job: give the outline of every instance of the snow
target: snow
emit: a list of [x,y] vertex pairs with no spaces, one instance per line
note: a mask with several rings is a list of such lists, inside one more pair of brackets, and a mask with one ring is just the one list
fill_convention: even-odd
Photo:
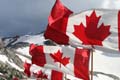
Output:
[[44,36],[43,38],[43,34],[39,34],[41,35],[26,35],[19,38],[16,42],[16,43],[19,42],[25,42],[37,44],[43,45],[43,41],[45,41]]
[[12,62],[11,63],[5,55],[0,55],[0,61],[2,61],[4,63],[11,64],[9,65],[20,71],[23,71],[23,69],[19,68],[17,65]]

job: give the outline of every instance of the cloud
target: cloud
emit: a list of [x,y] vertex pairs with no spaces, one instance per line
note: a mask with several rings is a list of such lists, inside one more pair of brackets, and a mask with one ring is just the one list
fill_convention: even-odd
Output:
[[[0,36],[13,36],[17,34],[18,35],[22,35],[30,33],[38,33],[46,29],[46,28],[48,17],[49,14],[51,9],[54,4],[55,0],[0,0]],[[80,12],[80,11],[89,9],[94,8],[107,8],[120,9],[120,0],[61,0],[65,6],[66,6],[76,13]]]
[[64,4],[75,12],[77,12],[77,13],[83,10],[93,9],[94,7],[94,9],[97,8],[103,8],[103,3],[104,5],[105,0],[61,0]]
[[104,0],[104,3],[102,5],[103,8],[110,9],[120,9],[120,0]]
[[42,0],[0,0],[0,36],[11,36],[25,34],[32,33],[36,33],[40,32],[44,30],[47,24],[47,19],[53,3],[49,2],[51,1],[46,0],[40,1]]

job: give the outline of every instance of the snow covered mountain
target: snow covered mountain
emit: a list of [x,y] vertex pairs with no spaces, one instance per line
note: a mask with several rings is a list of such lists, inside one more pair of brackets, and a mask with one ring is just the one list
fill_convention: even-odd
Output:
[[[49,40],[45,40],[43,36],[43,33],[39,34],[33,35],[29,35],[19,36],[8,38],[2,38],[2,41],[0,41],[0,77],[2,78],[7,77],[7,79],[11,79],[12,78],[7,76],[10,75],[9,71],[11,70],[16,72],[15,76],[17,76],[21,78],[25,78],[26,77],[23,72],[24,68],[23,70],[23,64],[25,61],[29,61],[30,63],[31,59],[31,56],[29,54],[29,45],[32,43],[39,45],[58,45],[53,42]],[[95,51],[96,53],[94,55],[94,80],[120,80],[120,68],[119,70],[120,64],[120,54],[113,54],[100,51]],[[71,78],[71,80],[75,80],[77,79]]]

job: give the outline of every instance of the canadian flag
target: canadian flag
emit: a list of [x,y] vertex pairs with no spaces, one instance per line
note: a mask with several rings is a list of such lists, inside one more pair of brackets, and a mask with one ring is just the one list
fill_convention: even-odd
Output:
[[42,67],[51,69],[55,69],[55,70],[63,72],[63,73],[71,75],[84,80],[89,80],[89,61],[90,51],[86,49],[75,48],[68,46],[70,47],[61,46],[63,47],[55,46],[37,46],[33,44],[31,44],[30,49],[30,54],[32,57],[32,64],[35,64]]
[[[79,13],[81,14],[74,15],[70,17],[69,18],[68,23],[66,27],[67,27],[66,34],[67,35],[69,36],[69,41],[68,43],[75,46],[86,45],[95,45],[97,46],[93,46],[97,49],[102,49],[102,48],[107,50],[111,49],[112,50],[118,50],[116,51],[120,50],[120,28],[119,30],[120,26],[120,14],[118,10],[108,10],[98,9],[96,10],[89,10]],[[104,46],[102,47],[98,48],[100,47],[98,46]]]
[[[56,18],[58,18],[58,19],[51,24],[55,24],[54,28],[57,30],[50,29],[54,27],[51,25],[48,26],[46,31],[45,33],[45,37],[46,39],[50,39],[54,41],[59,44],[69,44],[76,47],[79,46],[81,46],[86,47],[84,46],[90,47],[87,45],[92,45],[93,47],[93,44],[96,49],[111,49],[116,51],[120,50],[120,14],[119,10],[114,10],[100,9],[96,9],[92,10],[88,10],[81,12],[77,14],[69,14],[65,11],[64,10],[60,10],[63,14],[63,12],[69,15],[68,17],[61,16],[63,17],[59,18],[59,15],[62,15],[60,14],[58,14]],[[59,22],[59,20],[62,20],[64,23]],[[61,31],[63,34],[64,35],[60,35]],[[50,18],[48,22],[51,22]],[[64,18],[66,18],[65,20],[64,22]],[[57,1],[61,2],[59,0]],[[57,5],[57,4],[58,3],[54,4]],[[104,47],[99,47],[102,46]],[[54,7],[56,7],[55,5]],[[52,14],[54,14],[53,12]],[[60,24],[62,25],[59,25]],[[60,36],[57,36],[58,35]]]
[[24,65],[24,69],[25,67],[24,71],[26,75],[32,79],[37,80],[35,79],[39,80],[41,79],[48,80],[64,80],[64,73],[63,73],[59,71],[48,69],[43,68],[34,64],[32,64],[25,62]]

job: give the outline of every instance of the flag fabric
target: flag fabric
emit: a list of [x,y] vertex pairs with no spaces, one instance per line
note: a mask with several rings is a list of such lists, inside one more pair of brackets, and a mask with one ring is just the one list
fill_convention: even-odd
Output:
[[[51,31],[49,28],[48,30],[49,26],[45,32],[45,38],[50,39],[59,44],[69,44],[76,47],[80,46],[85,47],[91,48],[92,47],[88,45],[90,45],[94,46],[97,49],[99,49],[99,47],[105,49],[111,49],[117,51],[119,51],[120,49],[120,12],[119,10],[115,10],[99,9],[95,9],[93,10],[88,10],[81,12],[77,14],[72,14],[68,16],[67,22],[63,23],[62,24],[63,26],[64,23],[64,32],[64,36],[61,35],[57,32],[58,30],[55,30],[51,35]],[[59,31],[60,32],[62,32],[63,30],[62,26],[60,26],[59,24],[55,24],[57,25],[53,27],[55,28],[59,28]],[[57,36],[55,35],[59,35],[59,37]],[[57,22],[56,20],[54,23]],[[64,19],[64,17],[61,18]],[[65,21],[63,20],[62,20],[63,22]],[[65,36],[67,37],[64,37]]]
[[[66,27],[67,27],[66,34],[67,35],[69,36],[69,44],[76,46],[85,45],[96,45],[98,46],[93,46],[97,49],[99,49],[99,46],[100,47],[100,49],[104,49],[119,51],[120,41],[119,37],[120,31],[119,29],[120,25],[120,14],[118,10],[107,10],[101,9],[97,9],[95,10],[90,10],[84,11],[78,14],[74,15],[70,17],[69,18],[68,23]],[[101,48],[100,46],[102,46]]]
[[69,46],[70,47],[64,46],[61,47],[57,46],[37,46],[33,44],[31,44],[30,49],[30,54],[32,57],[32,64],[35,64],[42,67],[51,69],[55,69],[55,70],[63,72],[63,73],[71,75],[81,79],[88,80],[89,80],[89,62],[90,50],[78,48],[74,48]]
[[29,78],[31,75],[30,69],[31,65],[31,64],[26,62],[24,64],[24,72]]
[[[99,79],[107,79],[106,76],[111,78],[120,80],[118,79],[120,78],[115,76],[120,76],[118,68],[116,65],[119,60],[120,40],[120,11],[118,10],[97,9],[92,10],[88,10],[75,14],[63,5],[60,1],[61,0],[56,0],[55,4],[52,9],[51,13],[48,20],[48,25],[44,35],[46,39],[50,39],[59,44],[63,44],[64,45],[68,44],[72,46],[76,47],[76,48],[61,46],[63,47],[53,46],[41,46],[31,45],[30,50],[30,54],[32,57],[32,64],[35,64],[42,67],[47,68],[56,69],[54,70],[60,71],[66,74],[69,74],[84,80],[89,80],[89,55],[90,51],[85,49],[81,49],[77,47],[80,47],[93,48],[95,49],[94,53],[94,75],[98,77],[99,77],[99,75],[105,76],[105,77]],[[113,63],[113,61],[116,61],[115,68],[113,68],[113,65],[109,62]],[[95,57],[95,56],[99,55],[99,57]],[[113,72],[111,72],[111,69],[113,69]],[[109,65],[105,66],[103,66],[107,64]]]
[[94,76],[94,80],[116,80],[114,79],[119,80],[120,80],[120,71],[119,66],[120,68],[120,61],[119,63],[120,59],[120,54],[118,50],[115,54],[114,51],[108,50],[109,51],[103,50],[94,50],[93,55],[94,59],[93,57],[93,64]]
[[24,71],[26,75],[32,79],[41,80],[39,79],[50,80],[64,80],[64,73],[63,73],[59,71],[49,69],[45,69],[41,67],[34,64],[31,64],[26,62],[24,63],[25,67],[24,65],[25,70]]
[[60,1],[61,0],[56,0],[55,4],[52,9],[51,12],[51,13],[48,19],[48,22],[50,26],[61,19],[61,18],[68,17],[72,12],[73,14],[73,12],[63,5]]
[[[68,44],[69,39],[67,35],[66,34],[66,28],[68,20],[69,15],[73,13],[72,11],[71,11],[60,2],[60,0],[56,0],[55,4],[52,9],[50,15],[48,19],[48,25],[44,35],[46,39],[50,39],[56,42],[56,43],[63,44]],[[58,37],[60,38],[62,39],[58,39]]]

